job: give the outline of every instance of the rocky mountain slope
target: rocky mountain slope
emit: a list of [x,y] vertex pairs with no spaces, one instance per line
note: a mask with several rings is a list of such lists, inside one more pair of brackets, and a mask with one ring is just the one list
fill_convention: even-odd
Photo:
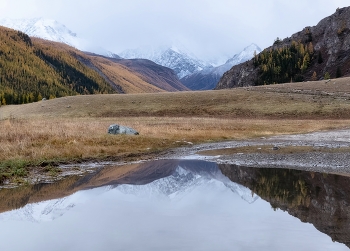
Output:
[[187,87],[192,90],[210,90],[215,88],[220,79],[226,71],[230,70],[233,66],[247,61],[253,58],[255,54],[261,53],[261,49],[255,44],[251,44],[238,54],[235,55],[224,64],[216,67],[208,68],[203,70],[184,77],[179,80]]
[[[216,87],[216,89],[239,87],[240,86],[249,86],[263,84],[269,84],[294,81],[293,82],[301,81],[316,80],[327,78],[334,78],[349,75],[350,59],[350,6],[345,8],[337,9],[334,14],[321,20],[316,26],[310,27],[306,27],[301,31],[296,33],[285,39],[276,39],[273,45],[267,48],[254,59],[242,64],[235,66],[223,76]],[[267,63],[269,58],[271,63]]]
[[186,52],[175,47],[164,47],[166,48],[147,49],[143,49],[127,50],[120,53],[120,56],[127,59],[148,59],[156,63],[169,68],[173,69],[179,79],[183,78],[183,77],[202,70],[211,66],[201,61],[190,55]]

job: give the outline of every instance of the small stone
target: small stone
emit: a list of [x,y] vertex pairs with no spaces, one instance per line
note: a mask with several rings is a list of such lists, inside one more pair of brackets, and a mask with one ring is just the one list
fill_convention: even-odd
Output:
[[279,150],[279,147],[278,146],[274,146],[273,149],[274,150]]

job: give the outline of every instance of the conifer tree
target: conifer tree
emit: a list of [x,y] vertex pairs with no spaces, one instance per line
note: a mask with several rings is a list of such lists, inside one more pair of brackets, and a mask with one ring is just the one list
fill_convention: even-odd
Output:
[[325,79],[327,80],[331,78],[329,72],[326,72],[324,76],[324,80]]
[[317,81],[317,73],[314,71],[312,76],[311,79],[313,81]]

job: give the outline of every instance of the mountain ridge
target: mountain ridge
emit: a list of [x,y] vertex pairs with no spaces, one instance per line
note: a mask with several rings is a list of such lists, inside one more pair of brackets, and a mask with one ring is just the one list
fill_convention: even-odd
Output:
[[[345,76],[349,76],[350,60],[350,6],[343,8],[338,8],[335,13],[323,19],[315,26],[307,26],[303,30],[293,34],[289,37],[282,39],[277,38],[272,46],[265,49],[255,58],[244,64],[240,64],[234,67],[223,75],[215,89],[219,89],[266,84],[289,82],[295,82],[315,80],[320,80],[326,78],[333,78]],[[292,58],[296,58],[297,62],[285,60],[281,63],[278,54],[279,53],[285,57],[293,54]],[[272,64],[267,63],[263,58],[272,57],[273,59]],[[289,71],[285,70],[285,64],[291,64]],[[281,66],[280,70],[275,66]]]
[[233,66],[247,61],[254,57],[254,55],[260,53],[261,49],[255,44],[253,43],[246,47],[239,53],[235,55],[231,58],[227,60],[225,64],[216,67],[208,68],[203,70],[184,77],[179,80],[187,87],[192,90],[210,90],[215,88],[220,79],[226,71],[230,70]]
[[[188,90],[177,78],[172,70],[153,63],[140,60],[134,62],[132,67],[122,60],[84,53],[66,44],[29,36],[23,32],[0,26],[0,62],[1,66],[0,71],[1,76],[0,89],[0,105],[29,103],[51,98],[81,94],[112,93],[132,93],[155,92]],[[112,60],[119,60],[118,63]]]
[[174,46],[164,47],[147,49],[130,49],[119,53],[120,56],[127,59],[138,59],[142,58],[144,59],[148,59],[156,63],[169,68],[173,69],[179,79],[192,73],[200,71],[206,68],[211,67],[208,64],[198,59],[194,56],[189,53],[182,50]]
[[88,41],[84,39],[78,37],[76,33],[72,31],[64,25],[53,19],[47,19],[39,17],[40,18],[18,19],[14,19],[6,18],[0,19],[0,25],[9,28],[20,31],[26,34],[31,37],[41,38],[46,40],[63,43],[69,45],[82,51],[88,51],[110,57],[120,58],[118,55],[103,48],[97,45],[93,45]]

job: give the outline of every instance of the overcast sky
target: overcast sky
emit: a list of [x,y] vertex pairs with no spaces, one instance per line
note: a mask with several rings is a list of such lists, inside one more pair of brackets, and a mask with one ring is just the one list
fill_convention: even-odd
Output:
[[255,43],[263,49],[271,45],[277,37],[283,38],[301,30],[307,26],[314,26],[323,18],[334,13],[337,7],[345,7],[350,5],[348,0],[251,0],[134,0],[0,0],[1,17],[16,18],[25,18],[40,17],[54,19],[65,25],[80,37],[90,40],[111,51],[118,53],[123,50],[152,45],[157,46],[161,44],[181,44],[200,58],[207,59],[222,55],[233,56],[251,43]]

